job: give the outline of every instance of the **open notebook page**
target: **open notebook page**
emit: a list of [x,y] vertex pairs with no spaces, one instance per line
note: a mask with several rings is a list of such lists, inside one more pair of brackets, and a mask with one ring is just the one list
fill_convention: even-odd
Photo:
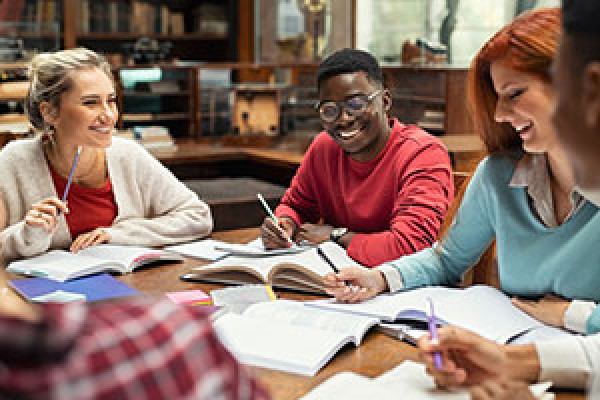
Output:
[[[396,400],[400,398],[414,400],[444,399],[449,400],[468,400],[470,396],[467,389],[456,389],[452,391],[447,391],[436,388],[433,378],[426,373],[424,365],[409,361],[405,361],[393,369],[376,378],[372,379],[354,373],[344,372],[336,374],[304,396],[301,400],[323,400],[337,398],[342,398],[346,400],[362,400],[369,398],[380,400]],[[552,383],[541,383],[529,386],[533,395],[544,400],[554,398],[553,394],[546,392]]]
[[103,267],[111,266],[113,270],[124,272],[125,268],[123,264],[91,257],[81,253],[77,254],[61,250],[53,250],[44,254],[34,257],[13,262],[8,265],[8,271],[18,273],[44,277],[60,281],[64,281],[71,278],[74,274],[78,276],[87,275],[85,273],[98,267],[98,271],[103,270]]
[[294,243],[291,247],[285,248],[268,250],[264,246],[261,238],[258,238],[246,244],[235,244],[222,242],[215,244],[215,249],[226,252],[232,255],[254,257],[262,257],[280,255],[301,253],[311,248],[311,246],[300,246]]
[[159,250],[142,247],[104,244],[103,245],[93,246],[80,251],[78,254],[86,256],[93,257],[103,260],[108,260],[119,263],[128,267],[132,266],[134,263],[142,265],[144,264],[143,259],[147,257],[150,259],[155,260],[159,259],[164,256],[174,260],[179,259],[179,256]]
[[353,337],[353,341],[355,345],[359,345],[364,335],[368,329],[378,323],[379,319],[345,313],[341,313],[330,310],[320,309],[312,307],[306,307],[303,303],[289,300],[276,300],[278,301],[257,303],[251,306],[244,311],[245,316],[270,318],[296,326],[301,326],[342,333]]
[[218,318],[214,323],[215,330],[223,343],[236,357],[241,363],[305,375],[315,375],[342,346],[350,341],[344,334],[331,331],[315,329],[308,327],[293,325],[266,317],[253,317],[229,313]]
[[[204,271],[212,269],[227,269],[223,267],[235,267],[243,266],[251,268],[257,271],[266,283],[270,270],[275,266],[281,264],[294,264],[303,266],[322,276],[334,272],[331,268],[318,254],[315,247],[311,249],[303,252],[291,255],[282,255],[267,257],[252,257],[230,256],[216,262],[199,268]],[[351,266],[361,266],[348,256],[343,248],[331,242],[325,242],[318,246],[324,251],[334,264],[340,268]]]

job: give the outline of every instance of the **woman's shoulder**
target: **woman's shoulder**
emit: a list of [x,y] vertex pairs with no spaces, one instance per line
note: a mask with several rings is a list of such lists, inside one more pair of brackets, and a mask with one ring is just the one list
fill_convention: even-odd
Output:
[[41,150],[42,140],[40,137],[35,137],[31,138],[28,138],[13,140],[7,143],[0,151],[0,159],[3,162],[9,162],[12,160],[16,160],[31,159],[37,157],[37,153]]
[[485,157],[479,164],[476,172],[490,178],[503,180],[508,179],[509,181],[514,172],[518,160],[522,157],[522,153],[513,152],[511,153],[493,154]]

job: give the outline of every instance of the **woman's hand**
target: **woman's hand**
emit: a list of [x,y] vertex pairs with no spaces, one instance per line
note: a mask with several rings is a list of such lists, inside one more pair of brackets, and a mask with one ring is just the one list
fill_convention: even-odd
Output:
[[387,283],[382,273],[376,269],[369,269],[357,267],[350,267],[346,268],[342,268],[339,274],[329,274],[324,277],[325,293],[335,296],[338,301],[351,303],[360,302],[376,296],[378,294],[388,290]]
[[548,295],[537,301],[526,300],[517,298],[512,298],[512,304],[534,318],[546,324],[558,327],[564,327],[564,320],[566,311],[570,304],[570,301],[564,299],[556,296]]
[[93,246],[104,243],[108,243],[110,240],[110,236],[103,228],[97,228],[89,232],[79,235],[71,245],[70,251],[77,252],[91,246]]
[[54,197],[50,198],[47,198],[37,203],[35,203],[25,216],[25,223],[30,226],[44,229],[48,233],[53,232],[56,228],[58,221],[59,212],[68,213],[68,209],[66,203]]

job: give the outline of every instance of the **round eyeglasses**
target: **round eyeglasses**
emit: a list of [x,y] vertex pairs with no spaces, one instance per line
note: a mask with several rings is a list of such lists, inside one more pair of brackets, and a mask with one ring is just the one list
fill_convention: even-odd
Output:
[[326,123],[334,123],[341,115],[343,109],[349,115],[353,117],[357,117],[363,114],[368,108],[373,99],[384,91],[380,89],[368,95],[364,94],[358,94],[350,97],[342,101],[337,102],[333,101],[326,101],[318,102],[315,106],[322,121]]

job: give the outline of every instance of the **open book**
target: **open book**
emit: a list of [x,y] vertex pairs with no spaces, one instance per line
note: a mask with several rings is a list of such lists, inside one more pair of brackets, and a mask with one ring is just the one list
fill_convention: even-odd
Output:
[[383,321],[405,322],[414,321],[427,321],[427,298],[431,298],[435,305],[435,311],[438,322],[452,324],[474,331],[482,336],[500,343],[507,343],[522,335],[534,330],[543,328],[547,335],[554,336],[569,335],[566,331],[549,327],[535,319],[513,306],[509,298],[499,290],[488,286],[478,285],[463,289],[457,289],[441,287],[429,287],[411,290],[393,294],[381,295],[362,303],[354,304],[338,303],[332,300],[318,300],[305,303],[312,306],[379,318]]
[[[315,247],[305,251],[290,255],[281,255],[266,257],[248,257],[230,256],[211,264],[194,268],[187,274],[181,277],[186,280],[223,283],[228,284],[262,283],[269,284],[275,287],[299,290],[314,293],[324,293],[322,277],[334,271],[318,254]],[[324,242],[318,246],[339,269],[350,266],[361,266],[357,262],[351,259],[343,248],[332,242]]]
[[345,344],[352,343],[357,346],[361,343],[366,332],[379,321],[375,318],[372,318],[309,307],[300,302],[285,300],[256,303],[247,308],[242,315],[230,313],[220,317],[214,323],[216,331],[225,345],[242,363],[304,375],[315,375]]
[[[393,369],[373,379],[351,372],[343,372],[336,374],[304,396],[301,400],[327,400],[331,399],[360,400],[367,398],[382,400],[410,399],[415,400],[441,399],[454,400],[468,400],[470,397],[468,389],[457,389],[450,391],[437,388],[432,377],[427,374],[424,365],[409,361],[405,361]],[[545,392],[552,386],[549,381],[528,386],[535,397],[541,399],[552,399],[554,394]]]
[[279,255],[299,253],[309,249],[311,247],[295,245],[289,248],[268,250],[264,247],[261,239],[259,238],[246,244],[234,244],[212,239],[208,239],[166,247],[165,250],[175,252],[186,256],[214,261],[216,261],[227,256],[232,255],[246,257],[265,257]]
[[183,261],[182,257],[176,254],[163,251],[140,247],[113,245],[104,245],[89,247],[76,253],[62,250],[53,250],[38,256],[13,262],[8,265],[7,270],[14,273],[42,277],[63,282],[67,280],[76,278],[100,272],[112,272],[122,274],[131,272],[135,269],[155,262],[170,262]]

